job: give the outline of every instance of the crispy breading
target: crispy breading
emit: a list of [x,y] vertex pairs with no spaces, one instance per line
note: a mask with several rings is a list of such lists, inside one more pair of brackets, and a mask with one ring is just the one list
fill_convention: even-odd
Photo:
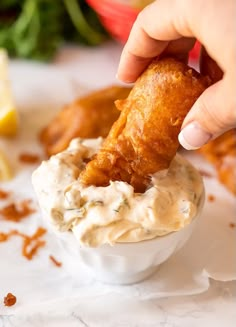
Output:
[[73,138],[77,137],[86,138],[106,137],[113,123],[118,117],[120,113],[116,108],[114,101],[118,99],[123,99],[127,97],[131,88],[116,86],[112,86],[93,92],[81,98],[77,99],[69,105],[65,106],[41,133],[40,135],[40,139],[48,156],[55,154],[65,149]]
[[229,191],[236,195],[236,129],[232,129],[214,140],[210,142],[198,150],[207,160],[213,164],[216,169],[218,176],[220,182],[226,186]]
[[85,169],[80,176],[81,182],[85,185],[107,186],[111,180],[117,180],[126,182],[133,186],[136,192],[144,192],[147,187],[150,183],[150,176],[159,171],[168,168],[179,146],[178,137],[183,120],[195,101],[210,83],[209,78],[201,76],[191,68],[186,65],[171,58],[166,58],[161,60],[154,60],[136,82],[127,99],[116,101],[116,105],[121,112],[121,115],[111,128],[110,132],[101,149],[94,159],[88,163]]

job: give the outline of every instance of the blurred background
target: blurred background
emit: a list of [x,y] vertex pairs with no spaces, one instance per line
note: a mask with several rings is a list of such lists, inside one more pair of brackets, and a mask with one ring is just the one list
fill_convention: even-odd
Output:
[[[58,49],[66,43],[83,44],[91,46],[100,45],[110,38],[112,38],[121,43],[125,43],[128,37],[131,28],[140,10],[153,1],[151,0],[66,0],[0,0],[0,48],[5,48],[11,57],[27,58],[46,61],[51,60]],[[196,55],[196,47],[192,53],[192,57]]]

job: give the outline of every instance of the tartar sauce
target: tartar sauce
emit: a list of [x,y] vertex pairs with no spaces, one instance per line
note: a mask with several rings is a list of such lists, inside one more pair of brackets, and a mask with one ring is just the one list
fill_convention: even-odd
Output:
[[39,168],[33,173],[32,181],[41,209],[50,219],[53,225],[61,232],[72,231],[82,245],[94,247],[104,244],[113,244],[117,242],[137,242],[154,238],[179,230],[191,222],[197,211],[203,191],[202,178],[195,168],[186,160],[177,153],[168,170],[159,172],[152,176],[150,186],[145,193],[134,193],[133,187],[124,182],[118,181],[112,182],[106,187],[98,187],[94,186],[84,187],[80,182],[79,175],[84,168],[87,160],[97,152],[102,145],[103,139],[78,139],[73,140],[68,148],[63,152],[51,157],[48,161],[43,161]]

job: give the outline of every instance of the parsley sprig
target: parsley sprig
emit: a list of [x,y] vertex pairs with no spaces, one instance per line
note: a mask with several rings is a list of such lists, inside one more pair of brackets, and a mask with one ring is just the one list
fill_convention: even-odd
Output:
[[90,7],[82,0],[0,0],[0,47],[6,48],[11,56],[35,59],[44,60],[48,60],[52,58],[58,48],[65,42],[76,42],[80,44],[95,45],[99,44],[105,40],[107,36],[96,15]]

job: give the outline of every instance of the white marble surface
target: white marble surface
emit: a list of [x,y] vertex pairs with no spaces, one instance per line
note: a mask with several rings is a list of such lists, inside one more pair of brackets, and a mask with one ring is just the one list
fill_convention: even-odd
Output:
[[76,301],[71,300],[70,310],[58,310],[57,305],[51,303],[41,308],[40,313],[36,309],[28,313],[16,315],[5,315],[0,317],[0,326],[3,327],[159,327],[234,327],[236,320],[236,312],[235,308],[236,300],[236,282],[212,282],[208,291],[202,294],[198,295],[183,297],[175,297],[152,300],[140,301],[112,295],[93,297],[86,300]]
[[[236,281],[221,282],[211,280],[209,289],[201,294],[189,296],[177,296],[146,300],[140,300],[138,296],[126,296],[124,290],[121,294],[113,292],[95,295],[90,292],[85,296],[78,297],[78,291],[76,299],[71,293],[71,299],[50,300],[39,305],[35,295],[27,301],[32,303],[31,307],[17,313],[11,308],[2,314],[0,305],[0,327],[21,326],[44,327],[62,326],[69,327],[77,326],[138,327],[154,326],[171,327],[190,327],[221,326],[230,327],[235,325],[236,321],[235,307],[236,301]],[[11,63],[11,71],[14,93],[21,108],[21,114],[26,128],[33,123],[34,110],[40,110],[48,114],[41,117],[40,125],[44,125],[46,121],[65,103],[73,99],[77,93],[81,94],[90,89],[107,85],[116,82],[115,75],[121,49],[119,45],[111,43],[98,48],[91,49],[71,47],[59,53],[53,65],[48,66],[46,70],[51,70],[57,77],[57,88],[63,88],[63,94],[59,92],[53,97],[47,99],[46,95],[54,80],[44,80],[44,68],[38,64],[34,65],[34,78],[30,86],[30,94],[26,96],[20,91],[28,86],[27,77],[31,69],[27,62],[17,61]],[[15,147],[8,143],[0,145],[8,151],[13,152]],[[7,262],[6,258],[1,257],[0,267]],[[222,261],[221,275],[224,270],[224,266],[227,261],[227,253],[226,260]],[[214,265],[209,264],[210,274],[214,273]],[[15,161],[13,165],[17,172],[21,169]],[[0,272],[0,295],[5,285],[1,285],[1,269]],[[22,288],[22,293],[25,297],[24,289],[28,289],[26,283]],[[65,79],[69,82],[70,86],[64,88]],[[39,89],[39,84],[46,86]],[[17,190],[20,195],[24,190]],[[23,134],[23,138],[27,139],[26,134]],[[14,281],[17,285],[17,275]],[[221,236],[218,232],[216,235]]]

